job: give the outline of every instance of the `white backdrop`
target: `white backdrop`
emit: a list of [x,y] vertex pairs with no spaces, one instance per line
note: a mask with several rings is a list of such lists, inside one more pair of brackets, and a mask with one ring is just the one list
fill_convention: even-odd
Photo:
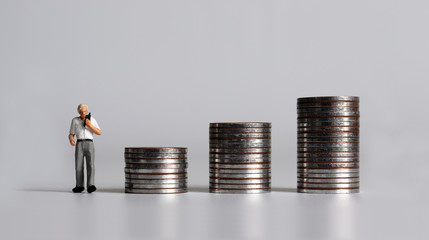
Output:
[[[409,238],[410,234],[427,235],[428,201],[428,141],[425,135],[429,131],[427,104],[428,100],[429,54],[428,2],[415,0],[307,1],[200,0],[122,1],[41,1],[2,0],[0,4],[0,92],[2,115],[0,127],[0,187],[4,190],[1,222],[6,230],[0,233],[9,239],[64,239],[63,231],[70,231],[67,236],[74,240],[77,235],[93,238],[147,237],[151,239],[190,238],[239,239],[283,238],[288,235],[297,238],[321,239],[371,237]],[[296,97],[323,95],[352,95],[361,96],[361,194],[345,196],[304,195],[293,193],[296,183]],[[208,123],[218,121],[268,121],[273,123],[272,185],[275,191],[269,195],[249,196],[211,195],[205,192],[208,187]],[[156,196],[123,196],[123,150],[125,146],[188,146],[190,192],[163,206],[166,199]],[[92,195],[70,195],[70,190],[74,185],[74,151],[67,139],[71,119],[77,115],[76,108],[79,103],[86,103],[104,133],[95,137],[96,151],[96,184],[100,191]],[[361,211],[369,214],[355,219],[360,228],[325,231],[316,220],[312,226],[310,219],[323,219],[327,215],[313,216],[320,204],[326,204],[322,211],[342,205],[341,215],[348,211]],[[189,225],[179,227],[174,220],[163,226],[150,219],[145,211],[153,211],[153,216],[162,222],[170,217],[168,207],[186,212],[175,212],[178,223],[186,220]],[[124,227],[132,219],[154,225],[148,231],[134,232]],[[106,208],[111,216],[119,216],[128,211],[138,211],[140,204],[146,206],[141,215],[122,216],[114,222],[105,221]],[[263,221],[268,227],[253,231],[234,225],[246,218],[251,226],[260,226]],[[39,220],[40,226],[20,221],[28,214]],[[306,226],[321,227],[317,235],[307,235]],[[385,224],[375,230],[370,228],[370,220]],[[84,218],[78,211],[100,209]],[[54,221],[65,214],[72,214],[66,222]],[[235,214],[224,222],[222,212]],[[214,214],[194,217],[200,211]],[[41,205],[52,206],[50,215]],[[98,229],[89,227],[98,220]],[[71,229],[87,229],[80,234]],[[15,231],[24,228],[38,231]],[[309,219],[299,216],[312,215]]]

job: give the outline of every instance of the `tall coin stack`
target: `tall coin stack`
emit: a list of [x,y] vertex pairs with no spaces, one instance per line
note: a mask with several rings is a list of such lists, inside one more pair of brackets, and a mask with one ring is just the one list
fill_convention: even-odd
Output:
[[161,194],[164,193],[183,193],[187,192],[187,148],[173,147],[126,147],[124,155],[125,159],[125,193],[132,193]]
[[238,123],[210,123],[210,193],[262,193],[271,191],[271,123],[261,122],[242,122]]
[[341,96],[334,96],[332,97],[316,97],[298,98],[297,104],[298,120],[298,180],[297,186],[300,193],[359,193],[359,187],[359,97]]

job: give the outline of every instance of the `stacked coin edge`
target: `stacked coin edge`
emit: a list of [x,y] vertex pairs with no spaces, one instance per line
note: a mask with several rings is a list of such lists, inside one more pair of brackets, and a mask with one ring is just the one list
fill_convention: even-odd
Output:
[[212,193],[265,193],[271,191],[271,123],[261,122],[225,122],[223,123],[210,123],[210,171],[209,191]]
[[179,147],[126,147],[124,151],[125,166],[124,170],[125,174],[125,193],[154,194],[162,194],[183,193],[187,192],[187,169],[188,165],[187,160],[187,148]]
[[360,118],[359,107],[359,97],[349,96],[333,96],[331,97],[316,97],[298,98],[297,103],[298,122],[297,131],[297,149],[298,161],[297,166],[298,170],[297,175],[297,188],[299,193],[358,193],[360,188],[359,175],[359,122]]

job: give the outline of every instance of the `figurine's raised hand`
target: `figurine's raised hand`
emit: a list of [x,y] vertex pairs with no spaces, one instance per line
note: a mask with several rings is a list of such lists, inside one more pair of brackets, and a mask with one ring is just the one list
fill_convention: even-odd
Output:
[[86,123],[85,121],[86,125],[85,123],[85,128],[90,128],[91,122],[89,119],[85,119]]

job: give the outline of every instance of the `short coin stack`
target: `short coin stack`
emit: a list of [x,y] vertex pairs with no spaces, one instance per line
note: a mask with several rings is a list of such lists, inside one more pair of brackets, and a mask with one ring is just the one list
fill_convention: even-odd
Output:
[[187,192],[187,148],[173,147],[126,147],[124,155],[125,159],[125,193],[145,193],[149,194],[176,193],[183,193]]
[[298,98],[297,104],[298,120],[298,184],[298,192],[305,193],[359,193],[359,120],[360,116],[359,109],[359,97],[339,96],[333,97],[316,97]]
[[271,191],[271,123],[261,122],[244,122],[240,123],[210,123],[210,193],[262,193]]

